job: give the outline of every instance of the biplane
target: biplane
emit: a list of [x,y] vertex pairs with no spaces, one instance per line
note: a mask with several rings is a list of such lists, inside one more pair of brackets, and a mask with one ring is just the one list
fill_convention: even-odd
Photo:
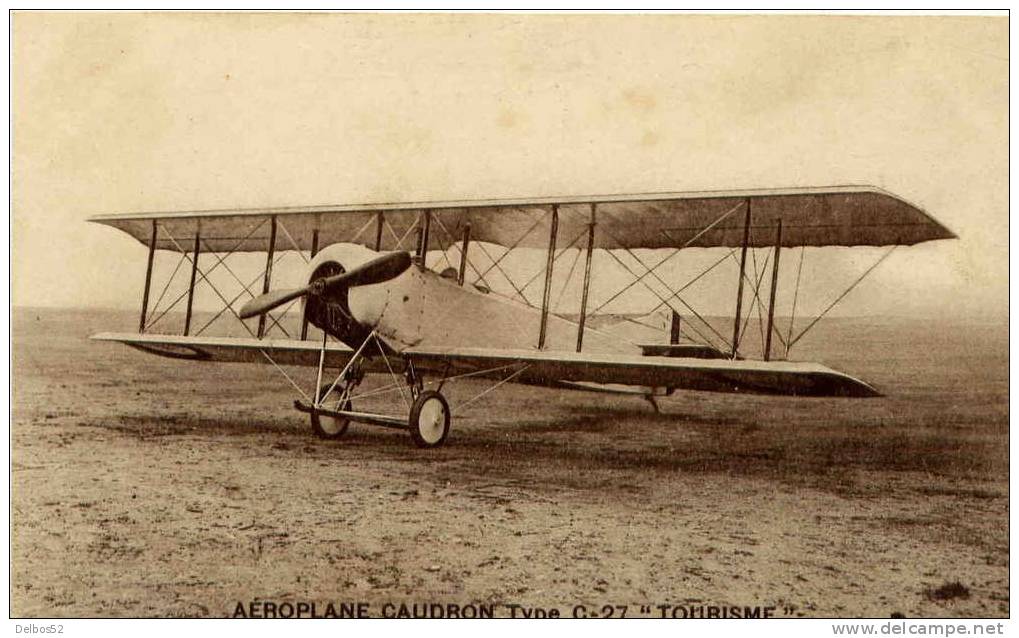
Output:
[[[89,220],[117,228],[148,247],[138,333],[100,333],[92,339],[118,342],[149,353],[188,361],[259,362],[274,365],[298,392],[295,409],[307,414],[314,432],[321,438],[338,439],[352,421],[407,430],[420,448],[442,445],[450,430],[452,411],[443,390],[448,381],[477,376],[495,382],[460,407],[509,382],[578,390],[634,393],[649,400],[681,390],[809,396],[868,397],[879,393],[864,381],[817,363],[789,360],[791,346],[896,248],[956,236],[921,209],[877,187],[842,187],[331,206],[100,215]],[[787,331],[778,325],[775,314],[781,251],[798,247],[801,269],[804,247],[887,247],[877,262],[794,336],[795,299]],[[695,248],[720,248],[722,255],[707,271],[727,262],[739,266],[730,337],[685,301],[684,290],[704,272],[680,286],[669,286],[664,267],[677,255]],[[667,340],[638,344],[592,325],[608,304],[633,286],[642,286],[659,301],[655,309],[671,313]],[[177,257],[171,279],[190,270],[188,287],[171,303],[162,305],[167,286],[151,306],[153,263],[159,253]],[[370,392],[397,392],[402,401],[397,415],[364,410],[358,389],[367,374],[389,374],[391,384]],[[613,293],[598,285],[599,303],[594,302],[595,257],[627,273],[628,281]],[[196,286],[205,283],[222,305],[211,320],[198,327],[193,310]],[[244,279],[229,266],[227,257],[240,253],[265,253],[264,264],[256,279]],[[298,255],[303,273],[297,285],[279,288],[274,282],[274,271],[285,254]],[[743,345],[750,313],[744,306],[756,304],[762,336],[760,357],[751,358]],[[206,327],[220,318],[234,317],[244,335],[211,336]],[[286,366],[315,366],[315,385],[307,391],[294,381]],[[242,289],[232,297],[220,291],[210,274],[227,272]],[[553,299],[556,288],[579,293],[571,312],[561,312]],[[183,326],[171,334],[158,323],[183,302]],[[771,276],[766,311],[762,289],[769,260]],[[762,267],[756,268],[757,251],[767,253]],[[533,269],[521,275],[520,263],[530,263]],[[509,255],[518,255],[516,268],[508,266]],[[287,314],[300,313],[296,321],[282,321]],[[748,250],[755,261],[753,273],[748,266]]]

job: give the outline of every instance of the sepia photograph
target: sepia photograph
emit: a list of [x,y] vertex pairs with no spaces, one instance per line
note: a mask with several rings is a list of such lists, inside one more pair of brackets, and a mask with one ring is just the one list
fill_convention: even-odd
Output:
[[908,619],[985,619],[980,633],[999,633],[1009,615],[1009,14],[775,13],[11,11],[10,20],[11,213],[10,616],[33,634],[52,626],[27,619],[156,618],[477,618],[830,619],[837,633],[918,633]]

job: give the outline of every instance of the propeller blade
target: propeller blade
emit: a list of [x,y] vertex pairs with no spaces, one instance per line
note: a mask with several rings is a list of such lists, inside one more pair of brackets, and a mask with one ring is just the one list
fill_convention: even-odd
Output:
[[301,297],[309,292],[309,287],[298,289],[289,289],[272,291],[255,298],[246,303],[241,309],[239,313],[240,319],[247,319],[267,312],[294,299]]
[[324,290],[334,289],[338,287],[352,287],[382,283],[398,276],[408,269],[412,263],[411,255],[406,252],[393,252],[376,258],[361,265],[347,272],[320,280]]
[[412,263],[410,254],[405,252],[395,252],[380,256],[355,268],[348,272],[316,280],[304,288],[272,291],[255,298],[244,305],[239,312],[240,319],[245,319],[266,313],[292,300],[308,294],[320,295],[329,290],[381,283],[397,277],[409,268]]

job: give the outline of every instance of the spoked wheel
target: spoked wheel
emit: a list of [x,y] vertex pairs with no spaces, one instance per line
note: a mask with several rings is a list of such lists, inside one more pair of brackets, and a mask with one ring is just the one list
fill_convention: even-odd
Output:
[[[350,420],[345,418],[340,418],[314,412],[310,414],[311,425],[314,432],[319,438],[330,440],[337,439],[343,436],[346,432],[350,424]],[[326,407],[330,407],[334,409],[351,410],[352,406],[351,402],[348,398],[343,404],[342,409],[337,405],[326,404]],[[319,391],[323,393],[329,389],[329,385],[326,385]]]
[[428,390],[420,393],[415,400],[411,408],[409,420],[409,427],[412,439],[417,446],[423,448],[437,447],[443,444],[450,430],[450,411],[446,399],[439,392]]

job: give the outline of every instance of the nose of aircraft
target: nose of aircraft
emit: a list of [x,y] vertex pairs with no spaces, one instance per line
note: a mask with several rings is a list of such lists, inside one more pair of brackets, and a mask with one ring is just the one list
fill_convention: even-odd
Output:
[[350,270],[324,277],[314,279],[304,288],[272,291],[253,299],[244,305],[239,314],[242,319],[264,314],[281,305],[300,297],[309,295],[322,296],[340,294],[352,287],[382,283],[400,275],[411,265],[410,254],[403,252],[395,252],[382,255]]
[[372,311],[379,301],[384,309],[388,296],[385,292],[390,284],[408,270],[412,264],[411,256],[405,252],[378,253],[356,244],[341,243],[328,246],[322,249],[309,264],[307,273],[308,291],[304,298],[304,313],[310,323],[356,349],[376,325],[378,317]]

